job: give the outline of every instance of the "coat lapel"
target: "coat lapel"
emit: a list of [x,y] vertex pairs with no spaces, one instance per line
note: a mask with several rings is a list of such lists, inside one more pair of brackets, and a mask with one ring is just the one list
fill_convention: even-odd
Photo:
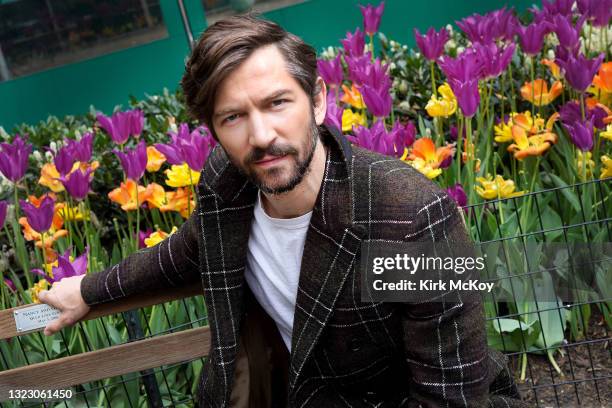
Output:
[[[212,335],[211,362],[208,366],[205,389],[225,402],[229,398],[242,316],[245,280],[244,276],[249,236],[257,190],[232,164],[221,148],[217,146],[210,156],[202,173],[199,186],[199,209],[202,229],[200,247],[201,270]],[[289,373],[289,386],[292,391],[333,310],[338,296],[355,263],[365,228],[354,224],[352,161],[352,151],[349,143],[336,129],[327,129],[321,133],[323,141],[327,148],[327,157],[323,182],[316,201],[306,238],[302,260],[295,310]]]
[[255,186],[247,181],[230,162],[222,148],[218,145],[211,154],[201,175],[198,189],[200,224],[200,268],[212,337],[211,341],[210,362],[207,366],[205,381],[201,386],[211,400],[222,401],[225,407],[231,392],[239,340],[240,327],[244,310],[244,277],[248,240],[257,190]]
[[332,313],[337,298],[345,282],[353,267],[365,229],[360,226],[353,226],[352,175],[352,153],[347,140],[337,132],[325,134],[324,142],[327,147],[327,157],[323,182],[316,202],[307,235],[302,259],[292,334],[292,345],[289,372],[289,392],[293,390],[303,369]]

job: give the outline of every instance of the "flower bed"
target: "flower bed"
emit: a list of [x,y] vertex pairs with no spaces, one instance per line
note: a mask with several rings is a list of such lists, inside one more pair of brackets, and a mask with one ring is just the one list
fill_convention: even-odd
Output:
[[[328,86],[327,125],[339,127],[354,144],[403,160],[446,189],[465,211],[472,236],[479,241],[525,236],[549,242],[610,241],[609,231],[602,227],[612,212],[611,198],[612,156],[612,66],[610,58],[610,8],[600,7],[605,1],[553,2],[521,18],[511,9],[499,9],[483,16],[473,15],[456,22],[461,31],[450,27],[414,32],[417,50],[388,39],[377,31],[385,6],[360,6],[364,17],[363,32],[359,27],[340,41],[342,45],[325,49],[317,65]],[[140,248],[155,245],[177,229],[195,207],[194,189],[207,156],[215,143],[207,128],[191,121],[184,109],[181,92],[130,101],[130,110],[117,110],[108,116],[94,110],[81,117],[51,118],[35,126],[21,125],[12,136],[1,132],[5,141],[0,148],[0,171],[4,177],[0,186],[0,223],[3,241],[1,308],[37,301],[37,292],[67,276],[97,272]],[[612,327],[610,303],[585,304],[564,314],[557,325],[544,327],[541,322],[527,326],[520,303],[507,306],[514,317],[489,330],[489,343],[500,345],[500,339],[520,335],[529,339],[503,351],[519,353],[518,377],[525,380],[527,355],[539,343],[542,332],[554,340],[542,353],[560,376],[564,372],[555,362],[555,353],[566,343],[580,341],[589,335],[583,318],[594,306],[601,321]],[[0,350],[9,368],[86,350],[80,331],[66,328],[63,341],[26,336],[19,354],[15,343],[0,344]],[[203,303],[191,300],[182,309],[177,301],[170,304],[175,321],[159,319],[163,306],[148,309],[151,335],[194,320],[194,310],[204,310]],[[199,367],[195,364],[174,369],[174,375],[189,378],[173,389],[183,397],[190,395]],[[114,343],[126,340],[125,322],[111,317],[105,321]],[[94,340],[91,348],[104,347],[101,322],[87,322],[84,329]],[[558,188],[564,201],[538,200],[535,191]],[[569,229],[562,234],[554,228],[593,220],[600,221],[588,230]],[[486,315],[492,321],[500,315],[496,308],[489,308]]]

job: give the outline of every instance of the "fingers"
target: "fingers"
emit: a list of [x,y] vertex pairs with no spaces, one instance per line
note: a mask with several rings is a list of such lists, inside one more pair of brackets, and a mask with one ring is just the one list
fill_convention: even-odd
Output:
[[[47,304],[61,311],[59,307],[59,302],[56,296],[54,291],[46,290],[42,290],[38,295],[40,302]],[[59,317],[48,324],[45,328],[43,332],[44,335],[48,336],[52,335],[60,330],[65,326],[61,323],[64,313],[61,313]]]

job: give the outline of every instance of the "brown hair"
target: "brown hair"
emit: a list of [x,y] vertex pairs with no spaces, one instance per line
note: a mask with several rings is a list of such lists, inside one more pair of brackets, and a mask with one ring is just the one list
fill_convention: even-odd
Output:
[[219,87],[223,80],[249,57],[256,49],[274,43],[285,59],[288,71],[312,100],[319,90],[315,88],[317,75],[316,51],[300,38],[286,31],[276,23],[258,18],[253,14],[234,16],[216,22],[207,29],[199,39],[187,62],[181,84],[185,95],[187,108],[190,114],[207,125],[215,138],[215,132],[211,122],[214,111],[214,101]]

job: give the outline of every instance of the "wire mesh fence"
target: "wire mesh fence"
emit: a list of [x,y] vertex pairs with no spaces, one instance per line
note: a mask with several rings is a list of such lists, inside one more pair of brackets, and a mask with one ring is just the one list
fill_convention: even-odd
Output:
[[[526,310],[518,299],[499,301],[488,299],[485,304],[489,345],[505,352],[510,358],[510,364],[524,398],[533,406],[605,406],[612,403],[612,351],[609,347],[612,303],[610,282],[605,280],[607,294],[571,302],[537,302]],[[560,244],[612,242],[611,179],[555,187],[509,199],[492,200],[465,208],[466,220],[473,239],[479,243],[524,242],[555,242]],[[206,309],[202,296],[196,296],[80,323],[48,338],[37,332],[0,342],[0,363],[2,370],[11,369],[122,344],[207,325]],[[21,400],[0,403],[1,407],[101,407],[185,407],[192,406],[204,358],[193,360],[79,385],[73,388],[73,398],[67,401],[44,403]],[[196,343],[184,347],[199,347]],[[539,325],[540,331],[531,330]]]
[[[535,299],[527,304],[532,309],[521,307],[519,298],[512,302],[497,302],[493,299],[485,302],[489,344],[503,351],[510,357],[511,365],[523,397],[534,406],[609,406],[612,402],[612,357],[610,328],[612,304],[610,275],[611,271],[609,261],[606,268],[596,271],[601,274],[602,284],[592,297],[553,302],[548,299]],[[479,243],[507,243],[529,245],[528,242],[555,243],[571,248],[574,243],[584,243],[596,251],[602,248],[596,243],[608,243],[612,241],[612,211],[611,196],[612,178],[556,187],[509,199],[495,200],[465,208],[472,236]],[[530,332],[529,322],[539,323],[540,334]],[[528,260],[535,254],[525,253],[524,257]],[[500,327],[503,321],[507,327]]]

